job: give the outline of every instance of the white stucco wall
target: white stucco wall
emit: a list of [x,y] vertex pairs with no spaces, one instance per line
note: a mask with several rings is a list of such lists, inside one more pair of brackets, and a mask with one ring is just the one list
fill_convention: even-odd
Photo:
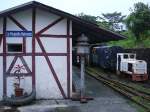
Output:
[[[36,57],[36,88],[37,94],[36,94],[37,99],[46,99],[44,98],[48,99],[57,98],[62,98],[61,94],[56,84],[56,81],[55,81],[53,76],[44,57],[40,56]],[[40,69],[39,67],[40,65]],[[42,65],[44,66],[41,66]]]
[[[40,37],[43,46],[44,46],[45,49],[47,53],[66,53],[67,51],[66,52],[67,48],[67,43],[66,38],[46,38],[42,37],[41,39]],[[41,49],[38,45],[38,43],[36,43],[37,47],[36,45],[36,52],[40,52],[41,50]]]
[[[24,90],[26,93],[30,94],[32,90],[32,78],[30,77],[23,77],[23,79],[21,79],[21,86],[20,87],[24,88]],[[13,85],[16,80],[15,81],[15,77],[7,77],[7,96],[9,96],[9,97],[14,94],[14,85]],[[32,69],[32,63],[31,65],[32,60],[31,56],[24,56],[24,58],[27,64],[30,69],[31,71]],[[14,58],[14,56],[7,56],[7,64],[6,68],[8,68],[5,70],[9,70],[7,69],[9,68],[11,63],[12,63],[12,61]],[[23,65],[22,61],[21,61],[19,57],[16,62],[13,67],[14,67],[19,64],[19,65]],[[15,69],[12,69],[10,72],[10,73],[14,73]],[[21,71],[23,72],[21,73],[27,73],[26,69]]]
[[8,18],[7,17],[7,21],[6,30],[9,31],[22,31],[17,25]]
[[3,96],[3,57],[0,57],[0,100],[2,100]]
[[[72,38],[70,38],[70,94],[71,96],[69,97],[72,97]],[[72,27],[70,27],[71,29],[71,33],[69,34],[72,34]]]
[[[28,30],[30,31],[32,28],[32,19],[31,21],[32,15],[31,10],[28,10],[24,11],[11,15],[13,17],[20,23]],[[23,77],[25,78],[21,80],[21,87],[23,87],[26,93],[30,94],[32,90],[32,78],[30,77]],[[9,96],[9,97],[14,94],[14,85],[13,85],[15,81],[15,77],[7,77],[6,82],[7,80],[7,86],[6,84],[7,92],[7,96]],[[6,32],[7,31],[21,31],[23,30],[19,28],[11,19],[7,18]],[[23,38],[13,37],[6,37],[6,44],[9,43],[23,43]],[[11,63],[14,58],[14,56],[7,56],[7,63],[6,70],[8,70],[8,67],[9,69]],[[31,56],[30,58],[26,56],[25,58],[24,56],[24,58],[28,64],[29,68],[32,70],[31,66],[32,66],[31,62],[32,62]],[[28,45],[27,51],[32,51],[31,45],[32,45],[32,43],[27,41],[31,41],[32,39],[32,37],[29,37],[29,40],[27,36],[27,40],[26,44],[31,44],[29,47]],[[19,64],[19,65],[23,65],[23,64],[19,58],[18,58],[16,62],[11,71],[11,73],[14,73],[14,67]],[[25,70],[23,70],[22,73],[27,73],[27,71]],[[6,48],[7,50],[7,45]]]
[[[1,41],[0,48],[0,53],[3,53],[3,42],[2,42]],[[3,38],[2,40],[3,41]]]
[[13,14],[12,16],[20,23],[29,31],[32,31],[32,20],[31,22],[32,18],[32,14],[31,11],[33,10],[29,9],[27,10],[26,10]]
[[36,18],[36,32],[37,32],[44,28],[45,27],[59,18],[60,17],[56,15],[42,10],[38,9],[37,9],[36,13],[37,11]]
[[[3,96],[3,58],[4,57],[0,56],[0,100],[2,100]],[[3,20],[4,19],[0,18],[0,34],[3,34]],[[1,43],[0,46],[0,53],[4,52],[3,51],[3,43]]]
[[7,62],[6,68],[6,72],[7,71],[14,58],[14,56],[9,56],[5,59],[9,60]]
[[51,34],[54,35],[52,34],[57,35],[66,35],[67,29],[66,27],[67,19],[64,19],[58,23],[51,28],[44,32],[43,34]]
[[0,18],[0,34],[4,33],[3,32],[3,20],[4,19]]
[[26,51],[27,53],[31,53],[32,51],[32,38],[30,37],[28,38],[26,38]]
[[[49,99],[57,98],[61,99],[63,98],[56,82],[51,72],[45,59],[45,57],[40,56],[36,56],[36,87],[38,87],[37,90],[37,98],[40,99],[46,98]],[[67,94],[67,56],[49,56],[49,58],[53,66],[59,80],[65,93],[66,96]],[[40,37],[40,39],[47,53],[67,53],[67,38],[56,38]],[[37,18],[36,24],[37,26],[36,31],[40,31],[40,28],[41,30],[43,26],[46,26],[58,19],[59,17],[55,15],[46,13],[47,12],[45,12],[41,14],[42,11],[38,11],[37,15],[38,19]],[[58,23],[43,33],[43,34],[60,35],[66,35],[67,31],[66,32],[67,26],[67,21],[68,20],[64,19]],[[37,41],[36,42],[36,52],[40,52],[42,51]],[[49,18],[45,18],[44,16],[48,16],[49,15]],[[70,65],[72,70],[72,62]],[[42,23],[39,21],[43,21]],[[72,51],[71,49],[70,51]],[[38,23],[39,22],[41,23]],[[41,66],[42,65],[44,66]],[[48,86],[45,86],[46,85]],[[46,92],[43,92],[44,91]]]
[[[35,69],[36,89],[36,98],[39,99],[61,99],[63,98],[56,82],[50,69],[49,69],[48,65],[44,56],[36,56],[35,59]],[[66,96],[67,94],[67,56],[51,56],[47,57],[49,58],[57,75],[58,78],[65,93]],[[40,39],[47,53],[67,53],[67,38],[40,37]],[[37,9],[36,20],[36,32],[40,31],[42,29],[51,23],[55,21],[60,17],[57,15]],[[28,31],[32,30],[32,22],[31,18],[32,18],[31,10],[26,10],[12,15],[15,19],[21,23]],[[67,33],[67,21],[68,20],[64,19],[45,32],[42,34],[61,35],[66,35]],[[28,94],[32,91],[32,77],[24,77],[24,78],[21,82],[21,87],[23,87]],[[14,94],[14,87],[13,85],[14,81],[14,77],[8,77],[7,80],[7,96],[10,96]],[[1,57],[0,58],[0,70],[1,68],[0,75],[0,100],[2,99],[3,91],[3,71],[2,73],[3,67],[3,61]],[[7,30],[19,31],[23,31],[21,29],[8,18],[7,19]],[[72,39],[70,39],[70,76],[70,92],[72,92],[72,43]],[[32,37],[27,37],[26,40],[26,52],[28,53],[32,53]],[[10,37],[6,37],[6,43],[22,43],[24,39],[20,38]],[[30,69],[31,71],[32,69],[32,57],[30,56],[23,56]],[[14,56],[7,56],[7,71],[14,58]],[[38,53],[42,53],[42,51],[36,39],[35,43],[36,47],[35,46],[35,51]],[[18,64],[22,64],[21,59],[20,61],[19,57],[14,66]],[[71,26],[70,31],[70,35],[72,35],[72,25],[69,26]],[[0,33],[2,28],[1,25],[1,18],[0,20]],[[0,47],[0,51],[2,52],[2,47]],[[26,70],[22,72],[24,73],[28,72]],[[12,69],[11,73],[15,72]]]
[[[32,78],[30,77],[23,77],[25,78],[21,80],[21,82],[20,87],[24,89],[24,92],[28,93],[29,95],[32,91]],[[16,79],[14,78],[16,77],[8,77],[7,80],[7,96],[10,97],[13,95],[14,95],[14,83]]]

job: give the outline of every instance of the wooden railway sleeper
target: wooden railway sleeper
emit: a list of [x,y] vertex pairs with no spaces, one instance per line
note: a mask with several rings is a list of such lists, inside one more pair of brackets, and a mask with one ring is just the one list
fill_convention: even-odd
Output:
[[110,83],[111,81],[111,84],[117,86],[121,88],[123,88],[127,91],[131,92],[131,93],[136,95],[137,96],[141,97],[145,100],[150,101],[150,97],[147,96],[142,93],[139,93],[135,90],[131,90],[131,88],[129,88],[123,84],[122,86],[122,84],[115,81],[110,80],[106,80],[108,79],[100,76],[98,77],[97,75],[93,75],[96,76],[98,78],[106,79],[104,80]]
[[[121,89],[121,88],[116,87],[114,83],[110,82],[105,79],[105,80],[99,77],[97,77],[94,75],[92,73],[88,72],[88,74],[89,74],[98,80],[102,81],[104,84],[106,84],[121,93],[133,101],[135,102],[146,109],[150,110],[149,106],[147,106],[141,102],[138,101],[133,98],[135,95],[134,95],[128,92],[129,92]],[[91,74],[92,74],[92,75]]]
[[[129,86],[117,81],[113,80],[111,80],[101,75],[94,70],[91,70],[91,71],[96,73],[99,77],[103,78],[112,82],[123,86],[127,88],[129,88],[137,92],[137,91],[141,93],[139,94],[142,94],[147,97],[148,100],[150,100],[150,97],[149,96],[150,94],[144,93],[146,92],[140,91],[134,88]],[[88,68],[88,70],[89,70],[89,69]]]

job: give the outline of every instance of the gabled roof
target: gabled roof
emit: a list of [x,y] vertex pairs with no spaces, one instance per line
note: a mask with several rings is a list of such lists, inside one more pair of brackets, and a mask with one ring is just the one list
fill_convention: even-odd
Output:
[[114,32],[110,30],[106,29],[102,27],[97,26],[97,25],[82,19],[73,15],[57,9],[43,4],[35,1],[32,1],[27,3],[8,9],[1,12],[0,13],[0,17],[9,15],[20,11],[25,10],[28,8],[31,8],[36,7],[47,11],[63,17],[68,18],[71,20],[72,20],[73,24],[76,25],[75,29],[78,29],[78,25],[80,29],[81,27],[83,32],[87,32],[91,31],[89,32],[94,35],[91,35],[95,38],[93,42],[97,43],[98,42],[109,41],[114,40],[118,40],[125,39],[126,37],[120,34]]

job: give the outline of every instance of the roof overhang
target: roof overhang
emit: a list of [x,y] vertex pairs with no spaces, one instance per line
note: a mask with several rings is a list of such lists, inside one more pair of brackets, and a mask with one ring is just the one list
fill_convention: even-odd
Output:
[[43,4],[35,1],[31,1],[33,2],[29,2],[12,8],[5,10],[1,12],[0,13],[0,17],[8,16],[15,13],[19,12],[23,10],[25,10],[29,8],[39,8],[55,14],[71,20],[73,24],[73,41],[75,41],[75,38],[81,34],[81,33],[85,33],[86,36],[88,36],[91,44],[96,43],[111,41],[122,40],[120,39],[125,39],[126,37],[122,35],[107,29],[97,26],[97,25],[90,22],[84,20],[71,14],[67,13],[62,11],[49,6]]

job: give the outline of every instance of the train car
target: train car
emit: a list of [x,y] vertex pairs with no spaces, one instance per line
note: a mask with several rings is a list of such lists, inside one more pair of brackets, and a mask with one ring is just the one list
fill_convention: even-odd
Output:
[[143,81],[148,80],[147,68],[147,64],[146,61],[142,60],[137,60],[136,58],[136,54],[132,53],[118,53],[117,56],[117,65],[116,70],[117,68],[117,73],[120,74],[120,72],[130,75],[132,80],[135,81]]
[[79,61],[78,56],[76,52],[76,48],[73,48],[72,51],[72,64],[76,66],[77,65],[79,65]]
[[92,55],[92,64],[100,67],[104,69],[114,70],[113,71],[116,69],[117,58],[115,57],[117,57],[117,53],[121,53],[125,50],[121,47],[119,46],[95,46],[97,47],[93,47],[91,55]]

